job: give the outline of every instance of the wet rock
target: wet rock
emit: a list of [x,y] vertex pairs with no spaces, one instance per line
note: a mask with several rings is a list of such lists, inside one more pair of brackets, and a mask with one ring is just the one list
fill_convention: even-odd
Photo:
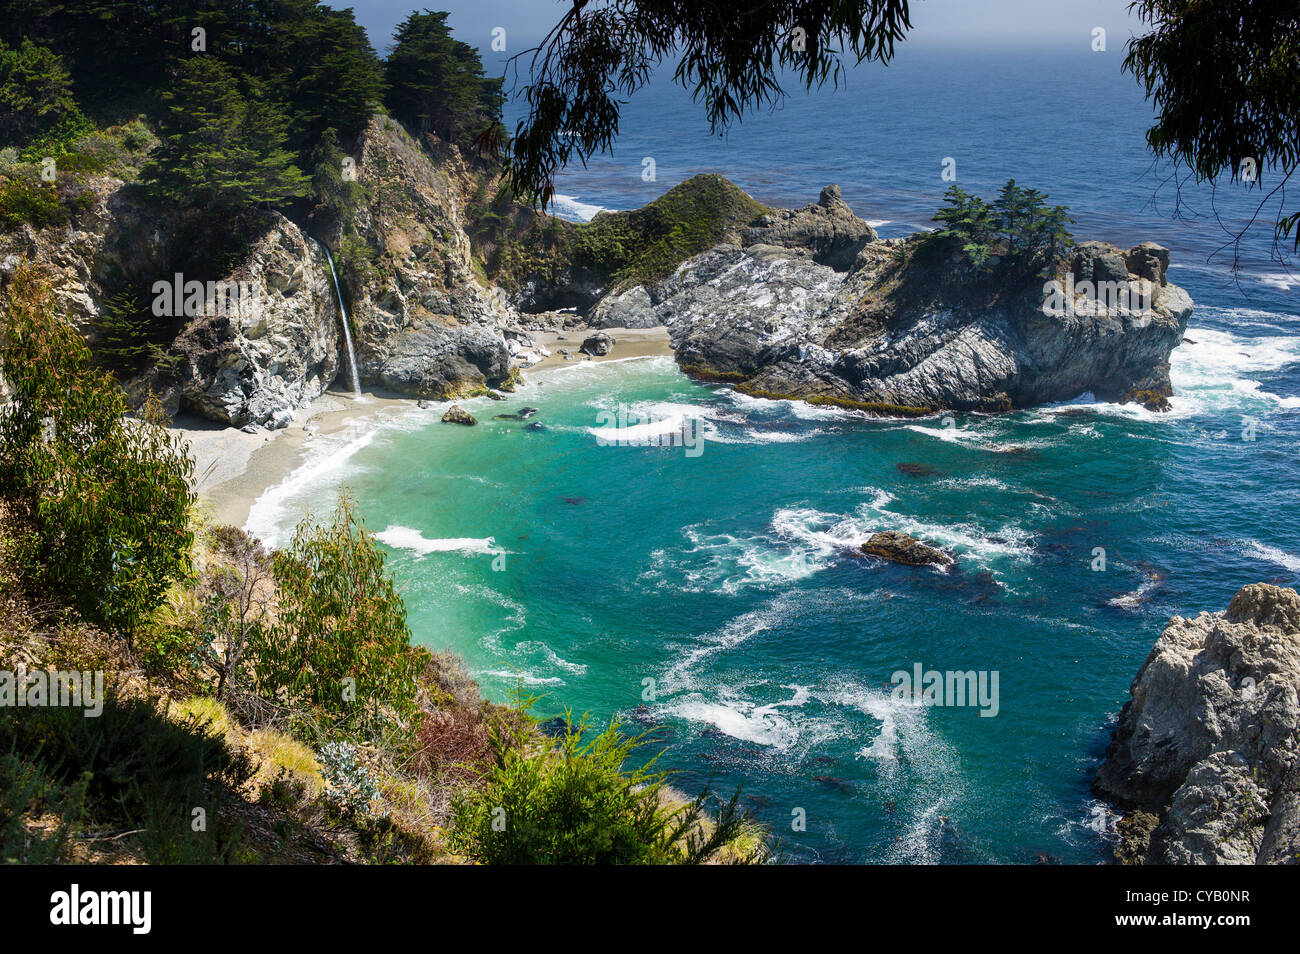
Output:
[[914,462],[901,462],[896,464],[896,469],[901,473],[914,477],[920,478],[936,476],[939,472],[928,465]]
[[451,423],[469,426],[476,425],[478,422],[471,414],[458,405],[452,405],[444,414],[441,420],[445,423]]
[[948,565],[955,562],[953,558],[943,551],[917,540],[909,535],[900,531],[884,531],[873,534],[860,548],[862,553],[906,565],[920,566],[925,565]]

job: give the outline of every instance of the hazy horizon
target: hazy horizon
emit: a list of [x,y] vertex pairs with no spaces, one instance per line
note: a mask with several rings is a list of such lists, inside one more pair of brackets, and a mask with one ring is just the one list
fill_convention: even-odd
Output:
[[[905,42],[910,45],[976,45],[990,47],[1048,43],[1063,47],[1077,40],[1080,49],[1089,49],[1094,26],[1106,28],[1109,49],[1120,52],[1130,35],[1142,32],[1142,22],[1128,12],[1129,0],[990,0],[978,4],[965,0],[917,0],[912,7],[913,28]],[[446,10],[456,38],[479,47],[488,68],[535,43],[555,24],[568,4],[543,0],[464,0],[427,4],[412,0],[370,0],[351,5],[379,55],[386,55],[396,28],[414,9]],[[506,56],[491,51],[492,32],[495,27],[506,29]]]

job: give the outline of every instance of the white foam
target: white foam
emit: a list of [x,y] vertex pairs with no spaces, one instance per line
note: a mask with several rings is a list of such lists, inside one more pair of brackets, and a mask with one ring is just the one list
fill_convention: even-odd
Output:
[[251,506],[244,528],[250,535],[259,538],[268,546],[275,547],[286,528],[282,526],[289,514],[288,501],[307,489],[339,476],[352,457],[374,439],[380,428],[377,423],[367,421],[367,425],[353,425],[340,435],[327,438],[316,438],[305,462],[278,484],[266,490]]
[[439,552],[458,552],[470,554],[498,554],[504,552],[496,546],[494,538],[444,538],[432,539],[424,537],[418,530],[398,525],[390,525],[383,531],[375,534],[376,539],[395,549],[404,549],[423,555]]
[[516,682],[521,682],[527,685],[564,685],[564,679],[557,677],[546,677],[523,671],[499,670],[480,670],[478,674],[482,676],[493,677]]
[[807,687],[785,686],[795,692],[788,700],[759,705],[739,697],[729,690],[722,690],[718,701],[711,701],[700,693],[691,693],[684,697],[665,704],[660,710],[663,714],[689,721],[711,725],[723,733],[738,740],[788,751],[798,740],[801,733],[788,715],[779,710],[802,707],[809,699]]
[[556,217],[571,221],[588,222],[602,211],[609,211],[606,207],[596,204],[582,202],[575,197],[569,195],[555,194],[552,199],[552,212]]
[[1292,573],[1300,574],[1300,557],[1277,548],[1252,539],[1241,542],[1241,554],[1246,557],[1271,563],[1282,567]]
[[1160,586],[1162,581],[1159,576],[1150,575],[1132,592],[1108,600],[1106,604],[1116,608],[1131,610],[1139,608],[1144,601],[1148,593]]
[[1188,330],[1188,337],[1196,343],[1179,346],[1171,355],[1171,379],[1175,389],[1174,408],[1178,410],[1180,402],[1197,411],[1209,413],[1237,410],[1257,410],[1280,407],[1291,408],[1300,407],[1300,396],[1279,396],[1262,390],[1261,384],[1248,375],[1274,372],[1300,362],[1300,336],[1239,337],[1230,333],[1208,329]]
[[704,660],[716,654],[728,651],[760,633],[769,631],[779,625],[798,605],[795,594],[784,594],[763,606],[740,615],[729,621],[721,628],[703,636],[701,644],[688,650],[672,664],[660,681],[660,688],[667,693],[695,687],[693,673]]

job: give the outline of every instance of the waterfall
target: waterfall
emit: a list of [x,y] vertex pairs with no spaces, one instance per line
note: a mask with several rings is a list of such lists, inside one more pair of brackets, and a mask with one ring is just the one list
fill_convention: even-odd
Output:
[[321,242],[321,247],[326,256],[332,276],[342,320],[343,329],[350,365],[351,379],[354,396],[359,398],[361,395],[356,354],[354,348],[347,315],[337,275],[331,255],[327,247]]

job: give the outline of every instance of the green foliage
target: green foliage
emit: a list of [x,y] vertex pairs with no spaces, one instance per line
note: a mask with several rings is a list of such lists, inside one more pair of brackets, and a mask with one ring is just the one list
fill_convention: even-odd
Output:
[[1123,68],[1138,78],[1158,114],[1146,137],[1151,150],[1189,169],[1197,181],[1213,181],[1225,172],[1232,181],[1241,180],[1243,159],[1254,163],[1253,187],[1273,193],[1261,199],[1265,204],[1277,194],[1275,237],[1292,236],[1292,249],[1300,251],[1300,210],[1286,199],[1285,184],[1300,166],[1300,9],[1293,0],[1222,0],[1195,3],[1188,0],[1136,0],[1130,5],[1148,28],[1131,40]]
[[165,368],[173,365],[178,358],[169,358],[163,347],[156,339],[160,330],[151,312],[136,296],[129,293],[121,293],[107,299],[95,324],[99,336],[95,350],[96,356],[103,365],[119,373],[131,374],[138,373],[148,364],[161,364]]
[[932,239],[947,243],[955,248],[973,271],[986,274],[996,273],[1011,277],[1035,274],[1053,265],[1074,241],[1065,226],[1070,221],[1066,206],[1046,206],[1046,195],[1036,190],[1018,187],[1012,178],[991,204],[954,186],[945,195],[945,205],[932,217],[945,226],[932,234]]
[[[618,132],[622,102],[648,82],[656,67],[668,61],[676,64],[674,78],[702,104],[715,133],[748,111],[779,101],[785,94],[781,82],[790,77],[809,90],[830,81],[837,85],[843,74],[842,55],[847,50],[853,60],[890,61],[896,45],[910,28],[908,0],[846,0],[830,4],[817,0],[775,0],[746,6],[630,0],[593,0],[572,5],[539,45],[524,94],[529,109],[519,123],[507,154],[506,180],[511,193],[529,202],[549,203],[554,192],[554,173],[575,158],[583,163],[594,154],[610,151]],[[795,27],[803,30],[803,44],[794,43]]]
[[423,132],[432,131],[446,141],[465,145],[486,133],[499,139],[501,135],[502,78],[485,78],[480,57],[475,47],[452,38],[445,11],[409,14],[395,32],[395,43],[385,62],[385,77],[388,87],[386,102],[393,114]]
[[[14,751],[0,754],[0,864],[51,864],[59,861],[64,852],[68,836],[84,814],[85,789],[88,779],[84,776],[70,785],[62,786],[52,779],[44,762],[37,758],[28,758]],[[59,821],[51,831],[39,826],[27,827],[27,818],[53,812]]]
[[[299,525],[289,546],[274,553],[274,576],[279,596],[274,622],[250,631],[247,648],[255,687],[260,694],[298,706],[312,706],[322,724],[353,732],[395,718],[400,721],[414,714],[415,679],[418,657],[411,649],[404,605],[385,569],[383,552],[361,524],[354,502],[344,494],[329,524],[315,526],[307,518]],[[355,698],[350,698],[349,686],[355,686]]]
[[648,765],[631,769],[624,767],[642,739],[621,735],[617,722],[587,741],[585,722],[567,731],[556,751],[531,749],[517,730],[498,730],[494,739],[496,759],[482,788],[468,791],[454,804],[453,848],[485,864],[699,864],[711,860],[746,828],[734,797],[714,823],[705,819],[708,792],[686,805],[672,806],[665,798],[665,776]]
[[510,287],[531,274],[544,274],[552,278],[567,268],[596,276],[618,288],[667,278],[683,261],[716,245],[727,233],[737,231],[770,211],[719,174],[701,174],[682,182],[639,210],[602,213],[588,223],[575,224],[552,218],[540,218],[526,235],[511,235],[510,216],[499,206],[487,206],[484,221],[497,223],[475,234],[479,249],[492,249],[491,259],[485,265],[492,280]]
[[364,819],[370,816],[372,803],[378,796],[378,789],[372,773],[359,762],[356,746],[346,742],[336,741],[328,743],[321,748],[319,755],[322,773],[326,786],[324,795],[326,802],[346,818]]
[[66,225],[69,219],[68,211],[60,201],[57,190],[53,185],[15,177],[0,180],[0,225],[6,230],[18,229],[25,224],[38,229]]
[[73,97],[71,79],[60,57],[52,51],[25,38],[18,47],[10,47],[0,40],[0,146],[30,144],[29,155],[38,156],[47,151],[58,154],[58,146],[85,129],[85,121]]
[[6,290],[8,302],[0,322],[0,362],[12,400],[0,412],[0,492],[34,530],[29,549],[34,564],[27,568],[33,586],[72,602],[86,619],[129,636],[157,604],[171,583],[186,574],[191,536],[188,523],[193,496],[189,483],[193,465],[180,439],[163,428],[158,407],[147,407],[139,419],[127,419],[126,398],[109,373],[93,367],[89,350],[76,330],[57,315],[49,289],[28,266],[16,270]]
[[358,181],[344,179],[343,164],[347,156],[339,146],[337,131],[332,127],[325,130],[311,155],[312,191],[316,198],[316,211],[323,214],[334,222],[343,223],[350,221],[364,198],[364,190]]
[[143,173],[144,180],[161,196],[182,206],[219,211],[241,211],[257,205],[275,206],[308,193],[309,182],[293,161],[293,155],[287,147],[287,117],[266,97],[257,81],[247,80],[243,90],[233,71],[215,58],[199,57],[189,58],[179,70],[173,90],[162,96],[169,107],[159,122],[161,143]]

